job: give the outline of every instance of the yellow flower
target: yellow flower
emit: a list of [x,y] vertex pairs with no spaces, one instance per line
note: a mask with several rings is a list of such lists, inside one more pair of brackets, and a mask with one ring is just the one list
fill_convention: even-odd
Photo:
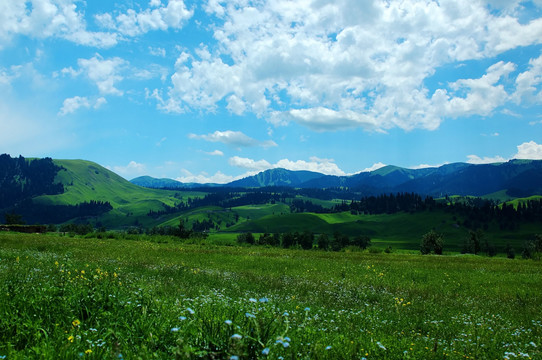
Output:
[[85,270],[81,270],[81,274],[85,274]]
[[76,319],[72,321],[72,325],[75,327],[79,326],[81,322],[77,319]]
[[74,340],[74,336],[72,335],[70,335],[67,340],[70,342],[73,342]]
[[93,352],[92,351],[91,349],[87,349],[85,352],[85,354],[89,354]]
[[59,262],[57,261],[55,261],[55,265],[58,267],[59,266]]

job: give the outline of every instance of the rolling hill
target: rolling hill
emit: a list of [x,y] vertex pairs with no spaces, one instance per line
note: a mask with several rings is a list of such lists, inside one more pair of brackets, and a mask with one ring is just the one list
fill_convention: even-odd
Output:
[[152,226],[157,225],[165,219],[154,219],[146,216],[150,210],[159,211],[168,206],[173,206],[181,200],[185,200],[191,197],[202,195],[194,192],[183,192],[144,188],[131,183],[113,172],[93,162],[82,160],[54,160],[55,165],[60,166],[61,170],[56,174],[55,183],[63,184],[64,190],[61,194],[36,196],[31,199],[34,206],[40,209],[56,209],[50,206],[70,206],[93,201],[107,202],[111,204],[113,210],[92,219],[94,224],[104,226],[108,228],[120,228],[130,226]]

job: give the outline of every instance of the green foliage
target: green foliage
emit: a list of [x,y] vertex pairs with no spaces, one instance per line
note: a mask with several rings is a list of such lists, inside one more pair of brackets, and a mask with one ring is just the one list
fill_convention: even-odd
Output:
[[242,233],[237,236],[237,242],[241,244],[248,244],[252,245],[255,244],[255,239],[252,233],[248,232],[249,233]]
[[323,233],[318,236],[317,243],[318,248],[322,250],[328,250],[330,245],[330,243],[329,238],[327,234]]
[[369,237],[365,235],[359,235],[355,237],[352,242],[352,245],[360,247],[361,249],[365,249],[367,248],[371,245],[371,241]]
[[532,239],[525,242],[524,245],[522,253],[522,257],[525,259],[531,259],[540,260],[542,256],[542,235],[538,234],[536,234]]
[[5,213],[4,216],[6,225],[24,225],[25,223],[23,220],[22,215],[13,213]]
[[444,243],[443,236],[433,230],[423,235],[420,246],[420,251],[422,255],[430,254],[433,253],[438,255],[442,255]]
[[540,263],[483,257],[423,257],[414,255],[284,250],[278,248],[224,247],[128,240],[66,238],[52,235],[0,234],[0,356],[12,359],[35,358],[96,358],[204,358],[227,359],[235,356],[243,359],[296,358],[301,354],[313,358],[348,359],[359,358],[416,359],[446,359],[522,357],[541,358],[542,318],[542,284],[538,278]]

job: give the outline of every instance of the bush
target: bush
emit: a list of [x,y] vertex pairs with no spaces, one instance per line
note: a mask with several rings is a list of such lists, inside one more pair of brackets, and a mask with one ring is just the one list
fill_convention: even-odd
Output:
[[324,234],[320,234],[317,241],[318,248],[322,250],[328,250],[330,245],[329,238],[327,234],[323,233]]
[[242,244],[244,243],[251,244],[251,245],[255,244],[255,239],[252,233],[250,232],[246,233],[242,233],[237,236],[237,239],[238,243]]
[[443,245],[444,243],[442,235],[438,233],[432,230],[422,236],[422,240],[420,246],[420,251],[422,255],[433,253],[438,255],[442,255],[443,249]]

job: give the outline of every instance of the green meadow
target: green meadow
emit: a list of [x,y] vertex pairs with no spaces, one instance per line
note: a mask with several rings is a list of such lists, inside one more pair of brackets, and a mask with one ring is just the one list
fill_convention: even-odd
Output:
[[[0,357],[8,359],[42,358],[47,359],[135,359],[139,358],[270,359],[538,359],[542,358],[542,284],[540,261],[467,255],[429,256],[402,253],[332,252],[272,248],[260,246],[227,246],[229,233],[213,235],[203,244],[190,244],[163,237],[127,236],[110,239],[102,238],[0,233]],[[313,216],[315,223],[340,224],[343,219]]]

